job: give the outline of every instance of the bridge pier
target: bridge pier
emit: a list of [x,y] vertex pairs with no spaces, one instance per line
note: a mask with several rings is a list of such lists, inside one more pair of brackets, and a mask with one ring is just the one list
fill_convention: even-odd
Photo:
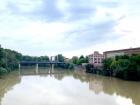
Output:
[[36,66],[35,73],[38,74],[38,64],[36,64]]
[[21,65],[20,62],[18,66],[20,69]]
[[19,68],[19,76],[21,73],[21,66],[20,62],[18,66]]
[[52,64],[51,67],[51,73],[54,73],[54,64]]

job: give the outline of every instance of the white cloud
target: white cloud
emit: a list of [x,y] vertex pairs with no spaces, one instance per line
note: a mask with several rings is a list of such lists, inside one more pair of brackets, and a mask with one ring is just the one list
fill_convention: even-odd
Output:
[[132,0],[117,1],[115,0],[108,1],[104,0],[89,0],[89,2],[80,0],[72,0],[68,2],[68,0],[59,0],[59,2],[54,0],[27,0],[21,1],[17,0],[13,1],[7,0],[2,0],[0,3],[1,6],[0,9],[1,14],[0,19],[0,39],[2,46],[8,48],[16,50],[24,54],[35,55],[41,55],[62,53],[67,56],[86,54],[92,53],[95,50],[103,51],[107,50],[125,48],[134,47],[138,47],[140,44],[139,42],[140,38],[139,36],[140,32],[139,28],[140,26],[139,17],[140,19],[140,14],[139,0],[132,1]]

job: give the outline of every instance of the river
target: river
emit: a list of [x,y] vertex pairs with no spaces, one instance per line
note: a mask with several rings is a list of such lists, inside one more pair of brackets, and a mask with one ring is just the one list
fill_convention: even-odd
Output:
[[70,70],[54,69],[53,72],[49,72],[50,68],[40,68],[37,70],[34,68],[29,68],[25,67],[27,68],[21,68],[20,71],[11,72],[11,73],[5,76],[0,79],[0,105],[140,105],[140,82],[138,82],[126,81],[114,78],[95,75],[93,74],[86,74],[82,69],[76,70]]

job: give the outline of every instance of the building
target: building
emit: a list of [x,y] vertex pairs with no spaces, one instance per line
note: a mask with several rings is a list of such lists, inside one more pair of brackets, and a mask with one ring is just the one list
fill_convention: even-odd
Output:
[[96,80],[96,79],[93,81],[94,80],[90,81],[89,82],[89,89],[95,92],[95,94],[98,94],[103,91],[103,85],[102,81]]
[[97,51],[93,52],[95,53],[89,55],[88,57],[89,59],[89,63],[94,65],[94,67],[101,67],[102,65],[103,58],[104,58],[103,54],[101,54]]
[[106,58],[114,58],[115,56],[126,55],[139,54],[140,54],[140,47],[136,48],[132,48],[126,49],[117,50],[107,51],[103,53],[105,59]]
[[64,58],[64,62],[69,63],[70,61],[70,59],[65,57]]

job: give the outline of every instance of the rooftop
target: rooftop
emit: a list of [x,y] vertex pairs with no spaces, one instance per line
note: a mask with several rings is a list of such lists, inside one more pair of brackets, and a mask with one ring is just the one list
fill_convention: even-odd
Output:
[[127,51],[136,50],[140,50],[140,47],[136,47],[138,48],[134,48],[122,49],[118,50],[106,51],[104,53],[114,52]]

